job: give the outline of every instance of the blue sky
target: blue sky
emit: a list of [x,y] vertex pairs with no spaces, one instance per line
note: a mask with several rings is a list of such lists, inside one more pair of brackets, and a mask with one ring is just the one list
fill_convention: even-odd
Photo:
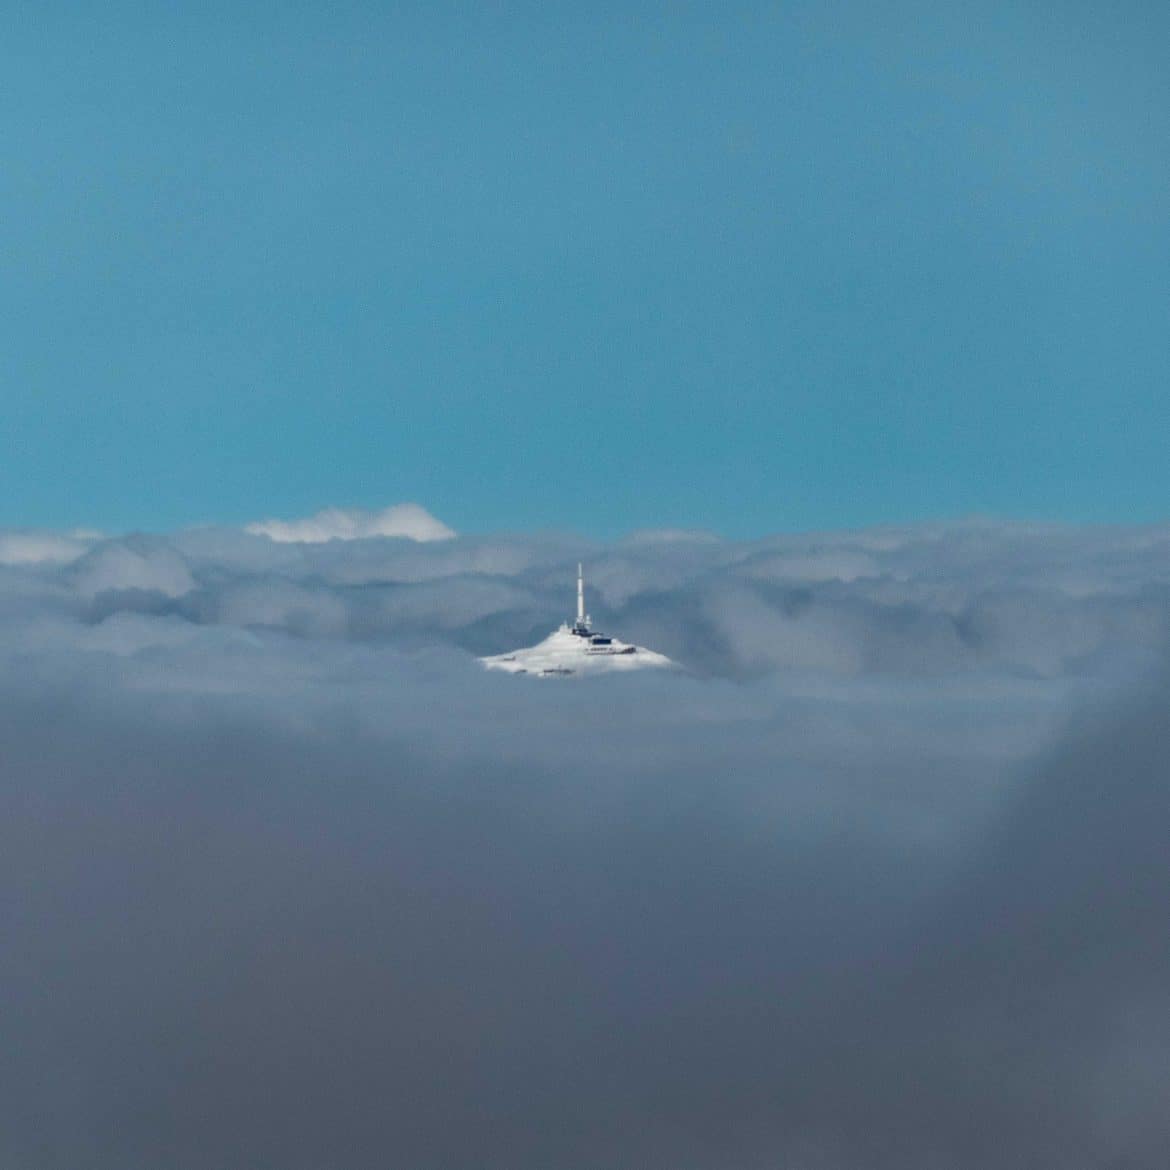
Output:
[[978,513],[1097,521],[1165,518],[1170,436],[1170,10],[1159,4],[387,5],[138,5],[112,3],[15,12],[1,49],[0,115],[0,524],[151,528],[416,499],[459,530],[559,527],[606,535],[649,525],[707,526],[733,535]]

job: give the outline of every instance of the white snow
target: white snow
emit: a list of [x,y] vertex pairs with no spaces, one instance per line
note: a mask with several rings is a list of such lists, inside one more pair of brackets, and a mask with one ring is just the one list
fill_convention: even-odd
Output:
[[267,536],[274,541],[284,543],[321,543],[332,540],[350,540],[374,537],[398,537],[420,542],[440,541],[454,538],[456,533],[418,504],[404,503],[373,512],[356,509],[328,508],[307,517],[291,520],[270,519],[247,524],[246,532]]
[[597,674],[651,668],[671,667],[676,664],[660,653],[613,638],[609,645],[595,645],[590,637],[574,634],[568,625],[563,625],[537,645],[503,654],[485,657],[480,660],[489,669],[548,677]]

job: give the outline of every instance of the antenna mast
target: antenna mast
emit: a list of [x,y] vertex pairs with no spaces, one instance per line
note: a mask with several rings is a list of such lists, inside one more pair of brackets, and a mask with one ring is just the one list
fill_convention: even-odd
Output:
[[577,625],[583,628],[586,623],[584,600],[583,571],[582,565],[580,562],[578,566],[577,589]]

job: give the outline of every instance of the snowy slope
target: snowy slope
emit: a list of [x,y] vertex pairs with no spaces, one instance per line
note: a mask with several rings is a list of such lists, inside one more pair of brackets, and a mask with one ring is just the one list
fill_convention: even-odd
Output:
[[659,667],[671,667],[675,664],[666,656],[645,648],[628,644],[614,638],[597,645],[595,639],[601,636],[594,633],[584,636],[576,633],[567,625],[563,625],[535,646],[481,659],[486,668],[520,674],[524,673],[548,677],[597,674]]
[[536,646],[480,659],[487,668],[519,674],[530,674],[546,677],[559,677],[674,666],[671,660],[665,656],[645,648],[625,643],[590,628],[591,620],[586,613],[583,567],[577,564],[577,601],[576,620],[572,626],[564,624]]

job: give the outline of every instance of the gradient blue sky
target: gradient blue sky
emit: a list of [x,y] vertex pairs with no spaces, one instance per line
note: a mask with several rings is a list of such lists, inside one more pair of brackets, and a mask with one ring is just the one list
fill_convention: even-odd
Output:
[[459,530],[554,526],[607,535],[640,526],[705,525],[732,534],[979,513],[1078,520],[1149,520],[1170,513],[1170,4],[329,4],[136,5],[112,3],[8,7],[0,59],[0,396],[0,524],[158,527],[416,499]]

